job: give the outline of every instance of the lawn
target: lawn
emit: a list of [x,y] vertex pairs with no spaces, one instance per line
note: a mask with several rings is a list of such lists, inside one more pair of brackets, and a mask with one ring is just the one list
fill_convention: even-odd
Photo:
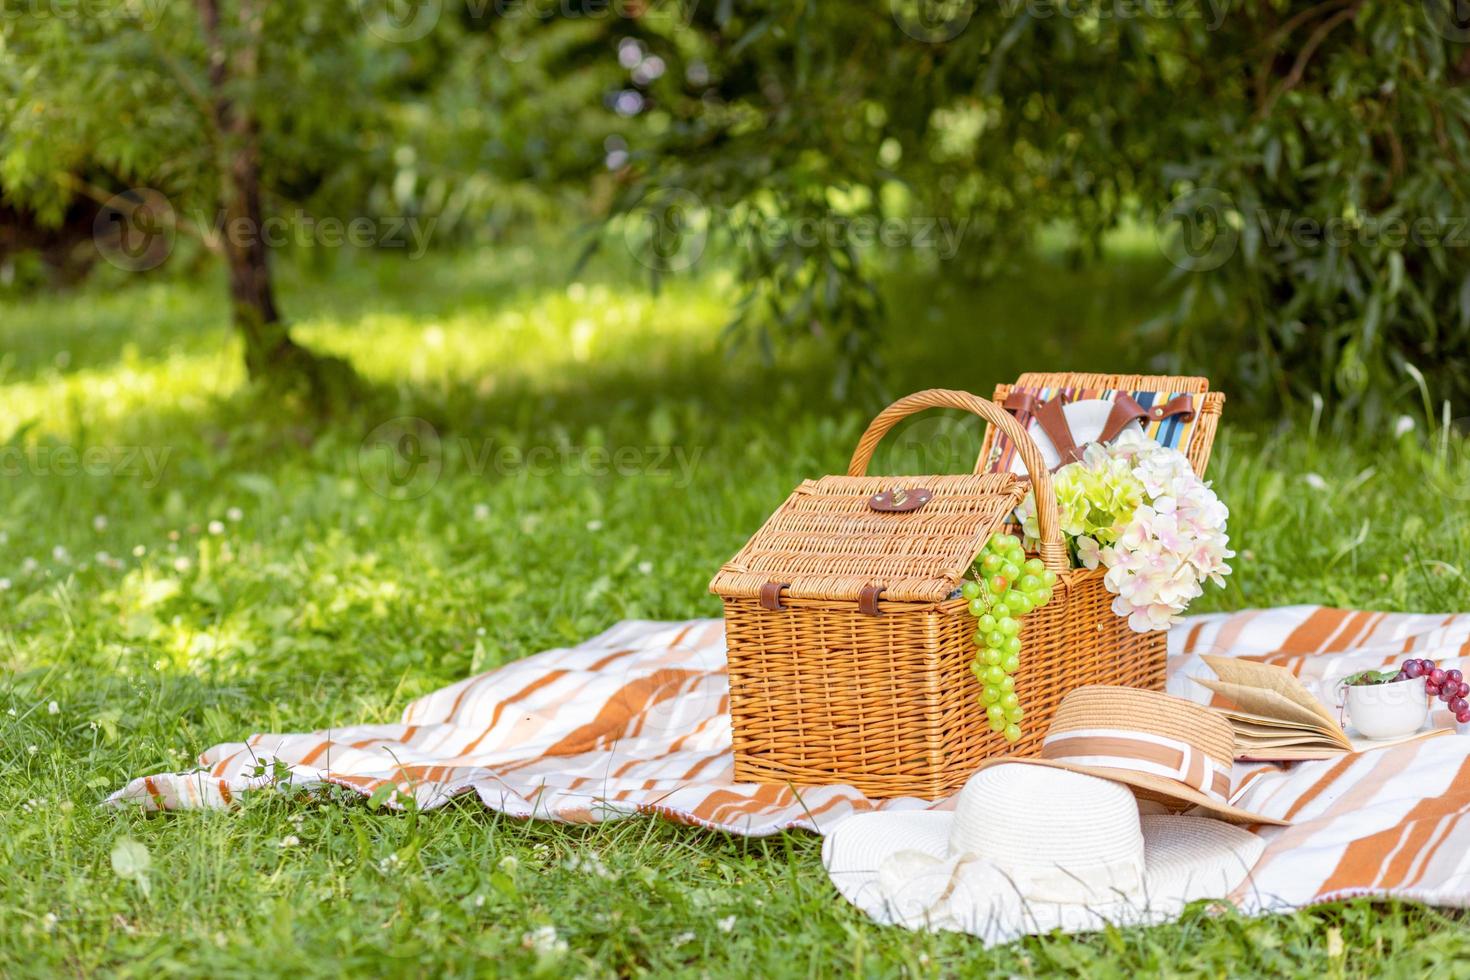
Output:
[[[590,828],[515,822],[467,802],[430,814],[387,814],[354,799],[257,794],[235,811],[148,816],[96,806],[130,775],[186,766],[205,747],[252,733],[394,719],[407,700],[472,672],[588,636],[623,618],[717,615],[706,581],[799,478],[842,470],[868,412],[829,398],[831,368],[817,344],[792,350],[777,368],[719,346],[729,287],[717,270],[651,293],[614,268],[567,280],[559,249],[518,245],[454,259],[349,262],[312,273],[287,270],[283,299],[306,341],[352,358],[375,389],[357,408],[316,424],[240,394],[239,353],[225,326],[222,284],[161,281],[27,302],[0,301],[0,665],[0,972],[7,974],[474,974],[949,974],[1470,975],[1470,934],[1462,917],[1414,906],[1352,902],[1260,921],[1192,914],[1175,926],[1028,941],[986,953],[964,937],[919,935],[875,926],[835,897],[820,866],[818,838],[798,832],[756,842],[639,818]],[[1405,387],[1406,432],[1366,432],[1308,415],[1272,420],[1240,398],[1229,404],[1211,472],[1232,513],[1238,572],[1201,609],[1313,602],[1402,610],[1470,610],[1467,446],[1428,423],[1419,391]],[[892,392],[946,385],[984,392],[1023,369],[1149,369],[1148,355],[1119,349],[1117,328],[1145,320],[1159,303],[1156,264],[1129,254],[1087,272],[1040,260],[1030,271],[981,290],[954,278],[899,277],[888,285],[897,324],[889,358]],[[963,465],[979,427],[916,425],[878,460],[916,468]],[[403,416],[418,418],[431,464],[405,485],[380,469],[372,433]],[[147,883],[115,872],[112,855],[136,857],[148,852]]]

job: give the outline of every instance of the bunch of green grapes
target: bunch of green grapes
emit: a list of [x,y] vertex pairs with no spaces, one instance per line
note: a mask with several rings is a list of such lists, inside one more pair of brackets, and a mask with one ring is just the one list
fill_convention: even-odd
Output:
[[974,639],[978,649],[976,659],[971,668],[982,686],[981,696],[991,730],[1002,734],[1012,744],[1022,738],[1020,723],[1025,715],[1015,688],[1015,673],[1019,668],[1021,649],[1020,618],[1050,601],[1057,577],[1039,558],[1026,559],[1021,541],[1013,534],[993,533],[976,559],[972,571],[973,579],[966,581],[961,589],[978,624]]

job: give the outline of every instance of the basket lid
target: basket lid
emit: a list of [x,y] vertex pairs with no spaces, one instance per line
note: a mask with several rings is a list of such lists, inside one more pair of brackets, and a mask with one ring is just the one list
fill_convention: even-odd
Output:
[[879,587],[885,600],[928,602],[944,600],[957,588],[988,537],[1023,499],[1029,484],[1011,473],[998,474],[885,477],[830,476],[803,482],[713,579],[709,590],[726,597],[758,597],[770,583],[786,586],[785,594],[793,598],[859,600],[866,588]]

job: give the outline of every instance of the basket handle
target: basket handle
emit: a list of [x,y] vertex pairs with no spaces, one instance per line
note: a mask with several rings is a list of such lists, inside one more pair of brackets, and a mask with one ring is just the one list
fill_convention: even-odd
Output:
[[[848,467],[848,476],[864,476],[876,447],[886,433],[903,418],[929,408],[952,408],[972,412],[998,428],[1015,446],[1030,478],[1036,498],[1040,540],[1039,555],[1048,568],[1059,573],[1071,570],[1070,559],[1059,528],[1058,510],[1051,474],[1034,442],[1012,415],[994,403],[967,392],[947,389],[929,389],[898,399],[875,417],[859,440]],[[983,455],[977,460],[974,472],[981,475],[984,471],[986,461]]]

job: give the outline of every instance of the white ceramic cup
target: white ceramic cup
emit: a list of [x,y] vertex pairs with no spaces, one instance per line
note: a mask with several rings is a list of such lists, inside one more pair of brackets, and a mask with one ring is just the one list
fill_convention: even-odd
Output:
[[1374,685],[1346,686],[1346,701],[1349,718],[1360,735],[1371,739],[1384,739],[1406,736],[1418,731],[1424,724],[1428,715],[1428,708],[1425,678],[1421,677]]

